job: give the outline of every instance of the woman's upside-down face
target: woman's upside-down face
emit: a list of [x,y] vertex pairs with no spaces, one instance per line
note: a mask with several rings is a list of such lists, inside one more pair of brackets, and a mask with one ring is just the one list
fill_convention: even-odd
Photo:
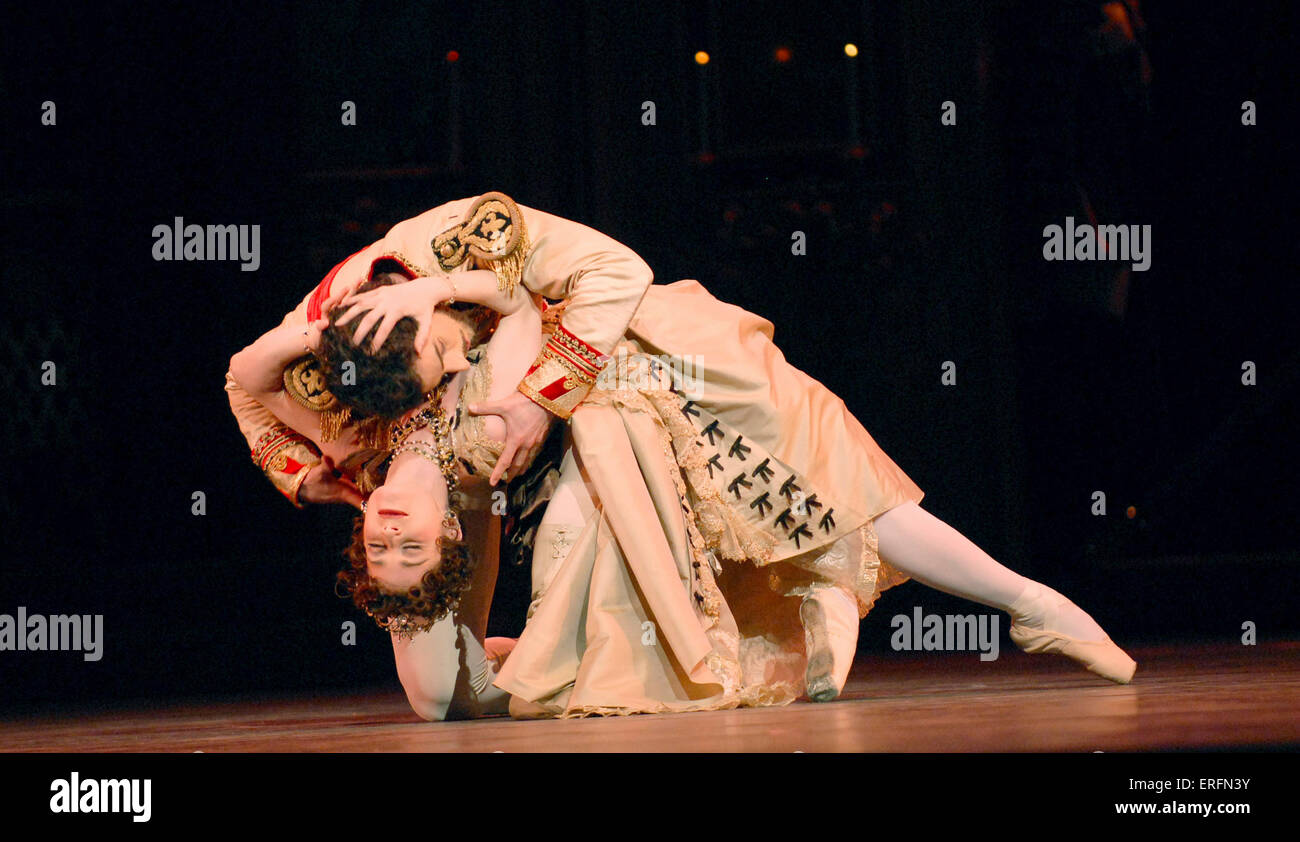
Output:
[[438,540],[442,533],[442,510],[437,504],[432,493],[422,494],[411,489],[381,486],[371,496],[367,504],[363,532],[368,572],[380,585],[391,590],[403,590],[418,585],[422,576],[437,567],[440,557]]

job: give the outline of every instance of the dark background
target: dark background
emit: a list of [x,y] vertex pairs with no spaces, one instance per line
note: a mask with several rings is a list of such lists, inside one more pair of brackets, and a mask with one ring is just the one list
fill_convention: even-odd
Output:
[[[1251,620],[1264,640],[1297,632],[1295,486],[1300,370],[1296,347],[1294,137],[1282,128],[1295,109],[1291,3],[1143,2],[1135,39],[1106,24],[1100,2],[530,3],[483,0],[476,3],[223,5],[210,9],[142,4],[7,10],[0,95],[0,207],[4,207],[0,371],[4,559],[0,568],[0,612],[105,614],[105,658],[86,664],[77,653],[0,653],[0,708],[397,684],[386,636],[331,592],[350,519],[343,509],[294,511],[252,465],[221,388],[228,357],[278,321],[331,266],[405,218],[446,201],[491,190],[603,230],[644,256],[661,282],[697,277],[715,294],[771,318],[787,358],[831,387],[927,494],[925,505],[1011,567],[1071,595],[1121,643],[1236,638]],[[1042,226],[1092,214],[1101,222],[1153,225],[1152,269],[1124,274],[1118,265],[1043,262]],[[178,216],[188,223],[261,225],[261,266],[153,261],[151,228]],[[860,649],[888,655],[889,616],[912,609],[966,612],[979,608],[911,584],[885,595],[864,623]],[[517,635],[527,601],[527,569],[504,570],[490,632]],[[358,646],[340,645],[343,621],[358,620]],[[1258,126],[1241,125],[1241,102],[1257,103]],[[790,255],[793,230],[807,233],[808,255]],[[943,100],[957,104],[957,126],[939,124]],[[340,125],[342,101],[356,102],[357,126]],[[57,103],[57,126],[40,125],[43,101]],[[44,360],[57,363],[57,386],[40,385]],[[1244,360],[1258,365],[1258,386],[1241,384]],[[957,364],[957,386],[940,385],[943,362]],[[192,492],[205,492],[207,515],[191,515]],[[1107,493],[1107,515],[1090,513],[1096,490]],[[641,124],[644,101],[656,103],[656,125]]]

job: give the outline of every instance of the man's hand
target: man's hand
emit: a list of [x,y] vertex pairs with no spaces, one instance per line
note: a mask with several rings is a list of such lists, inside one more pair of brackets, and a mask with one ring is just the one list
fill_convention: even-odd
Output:
[[371,343],[371,351],[375,352],[382,347],[394,326],[404,317],[414,318],[419,326],[414,345],[417,350],[422,348],[429,337],[431,329],[431,318],[437,306],[452,297],[452,286],[444,277],[430,276],[349,295],[343,303],[351,306],[334,322],[339,328],[365,313],[354,330],[353,343],[357,344],[378,323],[378,328]]
[[358,488],[338,472],[331,458],[325,455],[322,463],[312,467],[299,488],[298,493],[299,502],[318,504],[338,503],[350,505],[360,510],[364,498]]
[[506,441],[502,454],[491,475],[490,484],[495,486],[502,477],[509,478],[507,471],[516,475],[522,472],[536,455],[545,439],[553,415],[520,392],[516,392],[500,401],[479,403],[469,406],[469,412],[474,415],[496,415],[502,418],[506,426]]

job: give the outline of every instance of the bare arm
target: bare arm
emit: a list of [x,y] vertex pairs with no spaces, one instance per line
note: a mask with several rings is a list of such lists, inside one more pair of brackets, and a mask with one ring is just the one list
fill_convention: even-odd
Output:
[[419,326],[414,345],[420,349],[428,337],[433,314],[438,306],[451,300],[480,304],[509,317],[531,300],[527,289],[500,290],[494,273],[488,270],[470,270],[451,274],[442,274],[418,277],[406,283],[387,286],[348,296],[343,303],[349,307],[334,323],[340,327],[356,320],[353,335],[354,342],[367,335],[375,325],[379,326],[370,342],[372,351],[381,348],[394,326],[404,317],[414,318]]
[[[277,489],[299,509],[306,502],[344,502],[359,506],[360,500],[354,489],[343,488],[334,480],[332,466],[323,461],[318,448],[311,439],[289,428],[269,409],[250,394],[228,369],[225,379],[225,387],[232,413],[249,447],[253,460]],[[380,250],[377,243],[347,258],[334,267],[314,290],[306,295],[282,320],[282,326],[292,325],[300,332],[309,326],[311,313],[326,309],[361,282]]]
[[343,461],[357,446],[350,432],[331,442],[320,442],[320,413],[296,402],[285,391],[283,377],[284,368],[308,351],[308,346],[316,341],[323,324],[318,322],[305,328],[287,321],[268,332],[232,357],[230,363],[230,377],[250,399],[257,402],[278,421],[312,442],[323,455],[335,461]]

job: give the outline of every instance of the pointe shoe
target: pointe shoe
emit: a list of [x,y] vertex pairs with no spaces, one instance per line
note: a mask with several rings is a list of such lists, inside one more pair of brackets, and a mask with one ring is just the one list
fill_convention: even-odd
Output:
[[1046,652],[1064,655],[1081,663],[1090,671],[1115,683],[1128,684],[1136,671],[1136,662],[1119,647],[1105,633],[1100,640],[1080,640],[1045,627],[1061,608],[1068,607],[1080,610],[1068,599],[1050,588],[1035,583],[1030,585],[1009,609],[1014,622],[1008,631],[1012,640],[1020,649],[1031,654]]
[[805,677],[807,695],[813,702],[828,702],[838,697],[844,687],[856,650],[859,617],[856,600],[852,595],[837,587],[816,588],[800,605],[800,616],[805,632],[805,641],[808,660]]

